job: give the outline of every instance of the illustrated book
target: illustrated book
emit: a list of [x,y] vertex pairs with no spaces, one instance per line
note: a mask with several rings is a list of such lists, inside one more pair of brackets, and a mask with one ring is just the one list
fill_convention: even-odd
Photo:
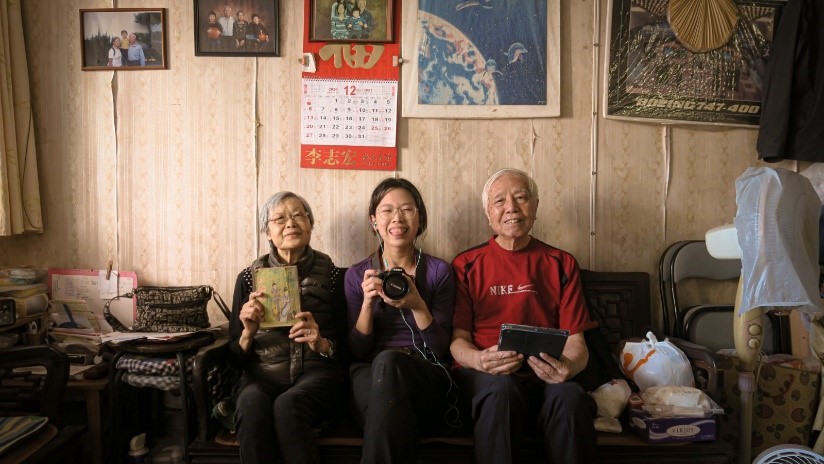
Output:
[[299,278],[296,266],[280,266],[282,267],[259,268],[254,271],[254,290],[264,294],[260,300],[264,307],[264,319],[260,326],[263,330],[278,327],[289,327],[298,321],[295,315],[301,311]]

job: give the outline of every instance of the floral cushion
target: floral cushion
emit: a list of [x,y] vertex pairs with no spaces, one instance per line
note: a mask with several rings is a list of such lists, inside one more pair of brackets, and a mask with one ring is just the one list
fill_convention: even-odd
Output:
[[[765,449],[780,444],[795,444],[809,446],[819,396],[820,378],[817,373],[771,364],[762,364],[758,375],[757,390],[754,396],[753,423],[751,436],[752,456],[756,456]],[[730,369],[722,371],[721,380],[723,382],[720,402],[726,413],[718,419],[719,437],[733,444],[737,455],[739,430],[740,392],[738,385],[738,370],[734,367]]]

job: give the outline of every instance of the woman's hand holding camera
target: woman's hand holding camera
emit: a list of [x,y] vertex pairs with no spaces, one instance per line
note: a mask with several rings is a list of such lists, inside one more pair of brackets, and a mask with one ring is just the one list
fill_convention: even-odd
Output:
[[363,284],[364,296],[364,307],[372,308],[375,298],[379,298],[386,304],[393,307],[409,309],[413,311],[426,310],[427,306],[421,297],[412,278],[401,270],[394,270],[380,272],[370,269],[365,271]]

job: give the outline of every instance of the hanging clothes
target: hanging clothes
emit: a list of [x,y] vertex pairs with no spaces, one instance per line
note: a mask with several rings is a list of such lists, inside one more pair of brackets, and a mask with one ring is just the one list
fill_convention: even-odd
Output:
[[782,11],[774,34],[762,96],[762,107],[757,149],[760,159],[769,162],[776,162],[785,159],[805,161],[824,161],[824,4],[819,0],[789,0]]

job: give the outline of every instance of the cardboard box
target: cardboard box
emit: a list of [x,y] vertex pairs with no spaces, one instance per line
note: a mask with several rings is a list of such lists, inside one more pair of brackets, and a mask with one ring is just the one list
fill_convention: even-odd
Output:
[[628,420],[630,428],[638,435],[650,444],[704,441],[711,441],[716,439],[716,416],[704,417],[683,417],[653,418],[645,411],[638,409],[628,409]]

